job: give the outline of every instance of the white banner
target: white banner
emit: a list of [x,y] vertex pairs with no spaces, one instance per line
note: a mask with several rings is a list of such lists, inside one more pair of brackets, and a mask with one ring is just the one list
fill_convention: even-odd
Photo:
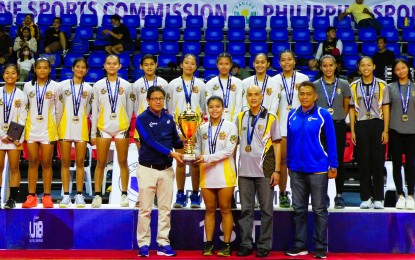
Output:
[[[139,15],[143,20],[146,15],[160,15],[164,17],[167,15],[180,15],[184,18],[189,15],[202,15],[206,20],[209,15],[216,15],[228,17],[234,15],[242,15],[248,18],[252,15],[276,16],[307,16],[311,18],[314,16],[327,16],[332,17],[337,16],[347,9],[348,5],[354,2],[354,0],[345,1],[343,0],[331,0],[329,3],[316,0],[232,0],[224,1],[218,0],[202,1],[198,0],[190,1],[170,1],[166,0],[150,1],[139,1],[129,0],[119,1],[89,0],[79,0],[75,1],[67,0],[54,0],[50,1],[42,0],[0,0],[0,14],[6,12],[10,12],[15,16],[19,13],[31,13],[36,17],[41,13],[51,13],[58,16],[65,13],[76,13],[78,16],[83,13],[90,14],[97,14],[100,22],[103,14],[135,15]],[[391,16],[395,18],[400,17],[415,17],[415,1],[399,0],[395,1],[389,0],[385,1],[377,0],[366,0],[364,3],[370,7],[376,16]]]

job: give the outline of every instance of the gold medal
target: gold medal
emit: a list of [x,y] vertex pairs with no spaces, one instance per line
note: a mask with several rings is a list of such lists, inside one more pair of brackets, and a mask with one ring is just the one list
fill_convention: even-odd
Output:
[[38,120],[36,121],[42,122],[43,120],[43,115],[38,115],[36,119]]
[[334,109],[333,108],[329,108],[327,109],[330,114],[333,115],[334,113]]
[[229,112],[228,108],[224,108],[224,114],[228,114]]
[[9,129],[9,125],[5,123],[4,125],[3,123],[2,130],[7,131]]
[[218,90],[219,86],[215,85],[214,85],[213,89],[216,90]]
[[246,153],[247,152],[251,152],[252,148],[251,145],[247,145],[245,148]]
[[371,118],[371,114],[372,113],[368,112],[365,114],[367,119],[370,119]]
[[110,119],[113,120],[115,120],[117,118],[117,114],[115,113],[111,113],[110,115]]
[[407,114],[403,114],[402,117],[402,121],[404,122],[408,121],[409,118]]
[[288,105],[287,108],[288,111],[292,110],[292,105]]
[[142,94],[146,93],[146,90],[143,86],[141,89],[141,93],[144,93]]
[[73,123],[77,124],[79,121],[79,117],[78,116],[74,116],[72,119]]

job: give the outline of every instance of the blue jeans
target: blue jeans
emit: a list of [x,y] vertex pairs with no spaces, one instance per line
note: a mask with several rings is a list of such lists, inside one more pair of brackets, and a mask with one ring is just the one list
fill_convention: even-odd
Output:
[[358,26],[362,28],[374,28],[377,32],[379,35],[382,28],[382,26],[376,19],[372,18],[366,18],[368,19],[364,19],[360,21],[359,20]]
[[327,229],[328,213],[326,205],[326,199],[328,183],[328,179],[327,174],[315,174],[290,171],[290,179],[292,194],[292,206],[294,210],[295,238],[295,248],[306,248],[308,229],[307,224],[309,197],[311,194],[311,202],[314,215],[314,231],[313,238],[316,249],[327,250]]

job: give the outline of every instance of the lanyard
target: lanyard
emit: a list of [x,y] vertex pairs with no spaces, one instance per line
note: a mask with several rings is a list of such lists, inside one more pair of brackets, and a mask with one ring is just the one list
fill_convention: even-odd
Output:
[[231,79],[232,76],[230,74],[228,77],[226,89],[224,89],[224,88],[221,81],[220,76],[218,76],[219,83],[222,90],[223,95],[224,107],[227,108],[228,108],[229,102],[230,93]]
[[376,82],[375,78],[374,77],[372,84],[372,85],[369,91],[369,101],[368,98],[366,95],[366,92],[363,86],[363,82],[361,79],[360,83],[360,87],[362,94],[362,98],[364,102],[364,104],[366,108],[367,112],[370,112],[371,104],[372,104],[372,100],[374,95]]
[[[147,90],[148,92],[149,86],[150,88],[149,83],[146,77],[144,75],[143,78],[145,86],[146,92]],[[157,77],[156,75],[153,81],[153,86],[157,86]]]
[[73,80],[70,81],[71,85],[72,98],[73,106],[73,110],[74,116],[78,116],[79,109],[81,101],[83,91],[83,87],[84,81],[81,82],[78,94],[76,97],[76,94],[74,82]]
[[291,85],[290,88],[289,88],[285,77],[283,73],[281,73],[281,76],[283,84],[285,91],[287,102],[289,106],[292,106],[293,99],[294,93],[294,88],[296,76],[296,72],[294,70],[291,81]]
[[331,98],[329,98],[327,91],[326,86],[324,82],[323,78],[321,78],[321,84],[323,88],[327,104],[329,108],[332,108],[335,96],[338,83],[338,79],[336,77],[335,80],[334,87],[333,89]]
[[208,132],[208,136],[209,152],[210,154],[214,154],[216,150],[216,145],[218,136],[220,132],[221,127],[223,123],[224,119],[221,119],[221,120],[215,132],[213,139],[212,138],[212,125],[210,121],[209,123]]
[[[266,75],[263,82],[262,87],[262,88],[261,92],[263,96],[264,96],[266,88],[267,82],[269,77],[270,76]],[[259,83],[257,78],[255,74],[254,79],[254,84],[257,86],[259,86]],[[262,98],[261,104],[261,106],[264,100],[264,98]]]
[[406,96],[406,100],[404,100],[404,98],[402,94],[401,87],[401,86],[398,80],[398,84],[400,95],[402,106],[403,114],[406,115],[407,115],[408,111],[408,107],[410,98],[410,94],[411,84],[408,85]]
[[11,109],[14,97],[16,90],[16,88],[15,87],[10,95],[10,99],[8,102],[7,98],[7,94],[5,88],[3,90],[3,96],[5,108],[4,106],[4,123],[7,124],[9,120]]
[[252,124],[252,132],[250,132],[250,125],[251,127],[250,121],[249,123],[251,116],[249,112],[249,114],[247,128],[247,145],[250,146],[252,142],[254,132],[256,124],[260,116],[262,111],[260,110],[257,115],[256,115],[254,120]]
[[109,81],[107,77],[106,81],[108,94],[109,94],[109,100],[111,108],[111,113],[115,113],[118,99],[118,95],[119,89],[120,81],[117,77],[116,84],[114,94],[115,95],[112,95],[112,91],[110,82]]
[[190,91],[188,91],[184,80],[182,76],[181,79],[182,77],[182,82],[185,96],[186,102],[187,104],[188,102],[191,106],[191,98],[193,90],[194,82],[194,78],[193,76],[190,84]]
[[36,90],[36,98],[38,113],[38,115],[42,115],[43,109],[44,98],[46,93],[47,87],[50,81],[48,80],[44,86],[42,90],[42,93],[40,93],[40,88],[37,81],[36,82],[35,88]]

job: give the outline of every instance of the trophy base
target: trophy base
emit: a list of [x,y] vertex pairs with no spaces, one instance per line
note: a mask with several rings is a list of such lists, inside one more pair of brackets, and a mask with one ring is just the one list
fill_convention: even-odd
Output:
[[183,161],[188,161],[186,162],[195,161],[196,159],[196,155],[194,154],[183,154]]

